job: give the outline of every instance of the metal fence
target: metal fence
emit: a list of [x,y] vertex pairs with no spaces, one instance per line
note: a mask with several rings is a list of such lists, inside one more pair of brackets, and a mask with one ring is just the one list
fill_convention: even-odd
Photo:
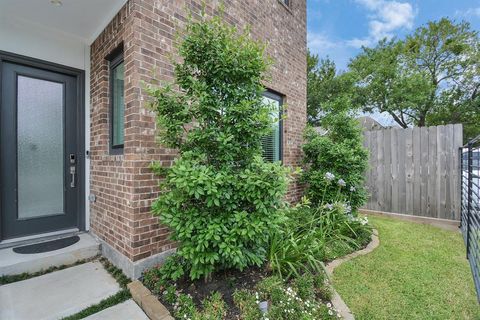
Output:
[[461,148],[460,152],[461,170],[462,181],[461,186],[462,191],[461,196],[462,201],[461,210],[461,227],[466,247],[467,255],[471,268],[477,292],[477,296],[480,303],[480,135]]

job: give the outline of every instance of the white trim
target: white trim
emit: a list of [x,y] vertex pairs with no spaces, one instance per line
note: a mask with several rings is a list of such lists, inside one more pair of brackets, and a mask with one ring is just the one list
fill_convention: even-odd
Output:
[[123,0],[125,1],[119,3],[118,5],[113,7],[111,11],[109,13],[104,15],[104,19],[102,23],[98,26],[96,30],[87,40],[87,44],[92,44],[95,40],[108,25],[111,21],[125,4],[129,0]]
[[[84,132],[85,142],[85,152],[90,150],[90,122],[91,124],[90,115],[90,90],[91,92],[90,83],[90,46],[85,46],[84,51],[84,72],[85,78],[84,82],[85,102],[84,116],[85,122]],[[90,203],[89,199],[90,191],[90,158],[84,157],[85,161],[84,165],[85,171],[84,183],[85,191],[85,220],[85,230],[88,231],[90,230]]]

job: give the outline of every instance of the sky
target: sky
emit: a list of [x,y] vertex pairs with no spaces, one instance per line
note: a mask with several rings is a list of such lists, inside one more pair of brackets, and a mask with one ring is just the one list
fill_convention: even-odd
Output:
[[470,22],[473,29],[480,30],[480,0],[399,0],[395,1],[383,0],[307,0],[307,13],[308,45],[311,51],[323,57],[330,56],[340,69],[345,69],[350,59],[361,51],[361,46],[371,46],[384,37],[390,38],[395,37],[402,38],[418,27],[430,21],[446,17],[459,21],[464,20]]
[[[323,58],[328,56],[334,61],[340,70],[345,70],[350,60],[360,52],[362,46],[374,46],[380,39],[397,37],[401,38],[410,33],[416,28],[430,21],[446,17],[459,21],[464,20],[469,22],[474,30],[480,30],[480,0],[341,0],[307,0],[307,30],[308,46],[311,51]],[[373,117],[385,125],[393,124],[388,116],[376,115]]]

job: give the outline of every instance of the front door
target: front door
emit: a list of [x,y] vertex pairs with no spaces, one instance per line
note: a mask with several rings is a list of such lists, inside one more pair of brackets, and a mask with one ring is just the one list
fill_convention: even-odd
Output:
[[79,96],[78,77],[52,69],[2,60],[1,65],[0,152],[0,181],[1,185],[0,240],[75,228],[79,226],[79,215],[80,187],[78,181],[80,167],[78,126]]

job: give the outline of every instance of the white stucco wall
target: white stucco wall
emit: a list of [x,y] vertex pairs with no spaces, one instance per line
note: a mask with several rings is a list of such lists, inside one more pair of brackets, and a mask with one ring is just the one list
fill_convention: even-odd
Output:
[[[22,55],[79,69],[85,71],[85,145],[87,150],[89,150],[90,136],[90,112],[89,108],[90,94],[90,47],[81,39],[61,32],[61,31],[50,29],[37,25],[33,25],[26,21],[11,18],[0,15],[0,50],[8,52]],[[85,180],[86,190],[85,195],[86,207],[86,228],[89,229],[89,204],[88,200],[90,181],[89,182],[90,166],[90,161],[86,158],[85,169]]]
[[2,16],[0,20],[0,50],[6,51],[56,63],[80,69],[85,70],[86,66],[85,64],[86,46],[82,39],[63,33],[59,30],[49,29],[39,25],[31,24],[27,21]]

